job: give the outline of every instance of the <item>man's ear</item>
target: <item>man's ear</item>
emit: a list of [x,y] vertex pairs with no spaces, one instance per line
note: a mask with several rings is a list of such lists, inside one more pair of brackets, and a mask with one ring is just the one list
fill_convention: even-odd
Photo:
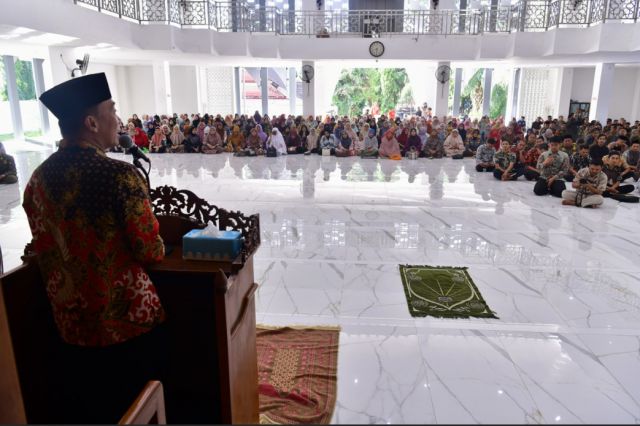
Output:
[[87,128],[90,132],[94,133],[98,133],[98,122],[95,116],[91,115],[86,116],[84,122],[85,128]]

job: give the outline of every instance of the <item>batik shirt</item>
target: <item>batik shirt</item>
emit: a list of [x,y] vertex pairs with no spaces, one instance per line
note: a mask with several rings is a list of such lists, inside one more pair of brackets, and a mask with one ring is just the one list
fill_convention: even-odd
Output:
[[5,153],[0,153],[0,175],[10,175],[17,176],[16,166],[13,157]]
[[[557,178],[561,179],[569,172],[569,157],[565,152],[559,151],[555,154],[549,150],[542,153],[538,159],[537,168],[540,173],[541,177],[547,179],[555,176]],[[543,166],[544,161],[551,156],[553,157],[553,162],[547,166]]]
[[571,166],[574,170],[578,171],[584,168],[588,168],[590,163],[591,158],[587,155],[586,157],[582,157],[579,153],[575,153],[571,158]]
[[476,154],[476,164],[485,163],[494,163],[494,156],[496,152],[492,145],[483,144],[478,147]]
[[582,179],[586,179],[588,183],[596,187],[600,192],[604,192],[606,188],[607,182],[607,177],[605,173],[601,171],[595,176],[591,176],[590,171],[588,167],[578,170],[575,180],[579,181]]
[[510,163],[516,163],[516,157],[514,153],[509,152],[505,152],[501,150],[495,154],[493,159],[494,163],[502,169],[505,170],[509,167]]
[[33,237],[33,246],[38,258],[57,327],[63,339],[70,344],[85,346],[105,346],[126,341],[151,329],[164,319],[164,312],[154,286],[141,264],[162,260],[164,253],[163,243],[159,233],[159,225],[153,213],[145,183],[135,169],[127,163],[109,158],[96,148],[75,146],[60,149],[35,170],[25,190],[23,206],[26,212]]

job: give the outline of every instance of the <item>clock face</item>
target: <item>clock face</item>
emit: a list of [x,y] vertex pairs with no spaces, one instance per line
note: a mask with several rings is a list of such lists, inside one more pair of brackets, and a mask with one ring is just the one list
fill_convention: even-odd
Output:
[[370,44],[369,49],[370,54],[375,57],[379,57],[383,54],[385,49],[383,43],[379,41],[374,41],[374,42]]

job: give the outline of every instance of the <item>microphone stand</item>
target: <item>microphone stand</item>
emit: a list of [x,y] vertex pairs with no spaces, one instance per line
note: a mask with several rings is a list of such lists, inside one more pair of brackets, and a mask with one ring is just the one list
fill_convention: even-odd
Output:
[[141,163],[139,158],[135,158],[135,156],[134,155],[133,165],[139,170],[145,179],[147,184],[149,194],[151,190],[150,185],[149,171],[150,169],[150,162],[149,165],[149,170],[146,170],[142,164]]

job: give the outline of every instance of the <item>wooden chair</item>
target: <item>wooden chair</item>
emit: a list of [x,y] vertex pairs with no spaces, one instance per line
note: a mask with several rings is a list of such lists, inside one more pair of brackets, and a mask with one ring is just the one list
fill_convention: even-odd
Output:
[[161,381],[149,381],[145,387],[118,423],[121,425],[142,424],[166,424],[166,419],[163,387]]

